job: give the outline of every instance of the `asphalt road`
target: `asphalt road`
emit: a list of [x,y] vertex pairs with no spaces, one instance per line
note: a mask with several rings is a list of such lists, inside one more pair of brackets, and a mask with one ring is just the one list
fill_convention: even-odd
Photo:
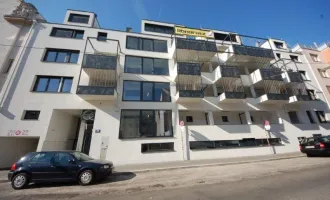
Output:
[[[256,178],[226,183],[214,184],[204,184],[202,183],[196,186],[185,188],[140,192],[136,193],[114,196],[100,196],[92,199],[95,200],[103,200],[107,199],[116,200],[126,200],[130,199],[139,200],[167,200],[171,199],[190,200],[236,200],[240,199],[249,200],[300,200],[323,199],[330,199],[330,167],[326,166],[322,166],[313,169],[293,172],[286,172],[282,174]],[[83,200],[86,198],[79,198],[79,200]]]

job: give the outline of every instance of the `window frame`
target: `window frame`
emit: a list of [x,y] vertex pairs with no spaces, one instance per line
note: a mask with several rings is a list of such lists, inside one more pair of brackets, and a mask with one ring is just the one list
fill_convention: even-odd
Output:
[[[126,37],[126,49],[135,50],[146,51],[151,52],[164,53],[168,53],[168,44],[167,40],[162,40],[150,38],[145,38],[139,37],[128,35]],[[166,51],[155,51],[155,48],[154,41],[157,41],[155,40],[159,41],[166,42]],[[128,38],[133,38],[137,39],[137,49],[133,48],[129,48],[128,45]],[[143,40],[151,40],[152,42],[152,50],[146,50],[144,49],[144,45],[142,44],[144,44]]]
[[[319,56],[316,54],[314,54],[310,53],[310,56],[313,62],[320,62]],[[313,59],[316,58],[316,60]]]
[[[156,33],[167,34],[171,35],[174,34],[174,27],[163,25],[156,24],[144,23],[144,31]],[[161,31],[156,31],[156,28],[158,28],[158,30],[163,30]],[[169,31],[170,30],[173,32],[169,33]],[[147,30],[148,29],[150,30]],[[151,30],[152,29],[154,30]]]
[[305,81],[310,81],[310,79],[306,71],[302,70],[297,71],[299,72],[304,82]]
[[[328,123],[328,118],[327,120],[326,115],[324,111],[315,111],[315,113],[317,116],[319,123],[323,124]],[[322,113],[325,120],[326,121],[321,121],[320,115],[318,114]]]
[[[175,152],[174,142],[163,142],[159,143],[142,143],[141,146],[141,153],[145,154],[146,153],[159,153],[166,152],[164,153],[169,152]],[[166,149],[162,149],[154,150],[142,151],[144,150],[144,146],[143,148],[144,144],[145,146],[150,145],[157,145],[157,144],[161,145],[162,144],[166,144],[170,145],[170,148]],[[147,148],[148,150],[148,147]]]
[[[51,76],[37,75],[36,76],[33,87],[31,92],[42,93],[67,93],[67,94],[71,93],[74,77]],[[60,79],[58,87],[56,92],[52,91],[47,91],[49,86],[49,84],[51,79]],[[45,91],[38,91],[36,90],[38,86],[39,82],[41,78],[47,79],[46,88],[45,86]],[[63,84],[66,79],[70,79],[72,80],[71,87],[69,92],[63,92]]]
[[[167,59],[160,58],[148,57],[134,56],[130,55],[126,55],[125,57],[124,72],[124,73],[137,74],[153,75],[168,76],[169,76],[169,60]],[[141,66],[141,73],[133,72],[128,72],[127,69],[127,58],[137,58],[142,60],[140,62]],[[155,73],[155,60],[162,60],[167,62],[167,73],[165,74],[161,74]],[[153,64],[152,67],[152,74],[146,73],[144,73],[144,59],[152,59]]]
[[[284,49],[284,43],[283,42],[273,41],[274,45],[277,49]],[[279,48],[279,46],[280,46],[280,47]]]
[[[65,64],[78,64],[79,59],[80,55],[80,51],[78,50],[62,49],[50,48],[46,48],[44,55],[42,59],[42,62],[50,63]],[[58,62],[56,61],[58,57],[59,53],[70,53],[68,58],[66,62]],[[54,61],[47,61],[47,58],[50,52],[56,52],[55,58]],[[70,62],[73,53],[78,54],[77,61],[78,62]]]
[[[301,123],[299,118],[298,115],[297,111],[289,111],[288,114],[291,124],[300,124]],[[295,122],[293,122],[292,117],[291,119],[290,113],[295,113],[295,114],[297,121]]]
[[311,111],[307,110],[306,109],[306,113],[310,123],[312,124],[316,124],[316,122],[313,116]]
[[[172,102],[171,91],[171,86],[169,82],[160,82],[144,81],[126,80],[124,80],[123,83],[123,90],[122,101],[133,102],[158,102],[167,103]],[[140,85],[140,100],[125,100],[124,96],[125,86],[125,82],[138,82]],[[156,83],[167,84],[168,84],[169,88],[169,101],[157,101],[155,97],[155,84],[158,84]],[[152,100],[143,100],[143,83],[152,83]]]
[[[139,139],[152,138],[172,138],[174,137],[173,122],[173,116],[172,118],[173,111],[169,109],[153,109],[155,110],[149,109],[122,109],[120,114],[121,118],[120,116],[119,132],[118,137],[120,140]],[[126,137],[126,138],[122,136],[121,132],[122,122],[123,120],[121,119],[123,111],[135,111],[139,112],[139,128],[142,121],[143,116],[142,112],[153,112],[153,116],[156,116],[156,111],[164,111],[164,114],[167,110],[170,113],[171,117],[171,125],[172,126],[168,127],[171,132],[172,133],[168,136],[146,136]],[[140,129],[138,131],[140,134]],[[164,125],[165,126],[165,122]],[[164,128],[165,131],[165,127]]]
[[[107,41],[108,37],[108,33],[106,32],[98,32],[97,36],[97,40],[100,41]],[[106,38],[101,38],[104,37]]]
[[[22,120],[26,121],[24,120],[28,121],[32,120],[30,121],[35,121],[39,120],[40,114],[41,111],[39,110],[24,110],[21,120]],[[26,118],[26,116],[28,112],[37,112],[38,114],[37,113],[37,118],[33,118],[35,119],[31,118]]]
[[[85,24],[89,24],[90,18],[92,16],[88,15],[74,13],[70,13],[68,18],[68,22],[75,23]],[[72,21],[72,19],[74,16],[87,17],[88,21],[87,19],[87,22],[82,22]]]
[[[63,28],[57,27],[53,27],[51,31],[49,36],[52,37],[63,38],[74,39],[83,40],[85,33],[85,31],[83,30],[73,29]],[[71,37],[56,36],[55,34],[55,30],[63,30],[72,31],[71,36]],[[78,38],[76,37],[79,32],[82,34],[82,38]]]
[[[290,59],[294,62],[300,62],[299,56],[295,55],[289,55]],[[295,60],[291,57],[297,57],[297,60]]]

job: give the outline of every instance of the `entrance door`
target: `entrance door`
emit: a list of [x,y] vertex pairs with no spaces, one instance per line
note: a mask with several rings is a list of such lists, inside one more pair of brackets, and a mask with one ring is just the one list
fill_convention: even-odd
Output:
[[93,125],[94,121],[88,121],[86,125],[86,128],[84,134],[82,149],[82,152],[88,155],[90,150],[90,146],[92,137]]

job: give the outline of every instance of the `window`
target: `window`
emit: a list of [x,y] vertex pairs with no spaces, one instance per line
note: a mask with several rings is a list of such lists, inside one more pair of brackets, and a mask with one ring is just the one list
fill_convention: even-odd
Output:
[[169,34],[173,34],[174,32],[174,28],[169,26],[158,25],[154,24],[145,23],[145,31],[160,33]]
[[274,45],[277,47],[275,48],[282,49],[284,48],[284,46],[282,42],[275,42],[274,40]]
[[314,54],[310,54],[311,57],[314,62],[319,62],[320,61],[318,55]]
[[186,122],[193,122],[193,117],[191,116],[186,116]]
[[254,123],[255,121],[253,116],[250,116],[251,122]]
[[214,149],[234,148],[251,147],[259,147],[268,146],[268,140],[270,145],[282,145],[281,138],[267,138],[258,139],[252,138],[245,138],[241,140],[230,140],[210,141],[193,141],[189,142],[190,144],[190,149],[193,150]]
[[327,123],[327,119],[326,119],[324,111],[315,111],[316,114],[320,123]]
[[72,14],[71,14],[70,15],[68,21],[71,22],[77,23],[81,23],[88,24],[89,20],[89,15]]
[[316,100],[317,99],[315,95],[314,90],[307,89],[307,91],[306,89],[307,93],[311,99],[312,100]]
[[126,47],[128,49],[143,50],[147,51],[162,52],[168,52],[167,45],[167,41],[165,40],[158,40],[143,38],[134,37],[130,36],[127,36]]
[[43,61],[48,62],[69,63],[76,63],[78,62],[79,54],[80,51],[72,50],[54,49],[47,49],[46,52],[45,56],[43,60]]
[[26,110],[25,112],[24,110],[23,120],[38,120],[40,113],[40,111],[32,110]]
[[279,60],[281,58],[281,54],[280,53],[276,53],[276,56]]
[[31,160],[30,163],[46,164],[50,164],[51,160],[53,157],[53,153],[51,152],[45,152],[41,153],[37,153]]
[[14,61],[14,59],[9,59],[7,64],[2,71],[2,73],[7,74],[10,70]]
[[229,34],[219,33],[214,32],[214,36],[215,40],[219,40],[233,42],[237,42],[236,37],[237,36],[233,34]]
[[141,151],[142,153],[155,152],[174,151],[174,142],[171,142],[167,143],[153,143],[141,144]]
[[102,41],[106,41],[107,39],[107,33],[105,32],[98,32],[97,40]]
[[56,165],[60,165],[65,166],[70,164],[69,161],[73,159],[71,155],[69,153],[59,152],[61,153],[56,153],[54,157],[54,162]]
[[84,31],[82,30],[67,29],[63,28],[55,28],[55,27],[52,29],[51,36],[56,37],[73,38],[79,39],[83,39]]
[[145,74],[164,75],[169,75],[168,60],[166,59],[150,58],[140,57],[130,56],[126,56],[125,59],[125,72],[128,73],[138,73]]
[[52,92],[65,93],[69,93],[71,90],[72,82],[73,78],[71,77],[65,77],[47,76],[37,76],[37,77],[33,90],[35,92]]
[[169,102],[171,101],[170,92],[170,87],[169,83],[151,82],[128,81],[124,81],[123,98],[124,101],[150,101],[165,102]]
[[290,59],[295,62],[299,62],[299,60],[298,56],[290,55]]
[[313,117],[311,112],[310,111],[306,111],[306,113],[309,119],[310,123],[315,124],[315,121]]
[[299,120],[297,114],[297,112],[293,111],[289,111],[291,112],[288,112],[289,117],[292,124],[299,124]]
[[121,114],[120,125],[119,138],[124,139],[134,138],[151,137],[173,137],[172,124],[172,110],[122,110]]
[[307,75],[306,72],[307,71],[299,71],[299,73],[300,73],[302,78],[304,79],[302,80],[309,80]]
[[321,77],[326,78],[328,78],[327,72],[321,69],[318,69],[319,73],[320,73]]
[[222,116],[222,121],[225,122],[229,122],[228,117],[226,116]]

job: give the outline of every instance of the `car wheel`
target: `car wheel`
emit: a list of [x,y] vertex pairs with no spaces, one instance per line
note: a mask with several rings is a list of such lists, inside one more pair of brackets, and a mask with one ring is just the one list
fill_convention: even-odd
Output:
[[93,172],[90,170],[85,170],[81,172],[79,176],[79,183],[82,185],[88,185],[92,183],[93,179]]
[[27,186],[29,182],[28,177],[29,176],[25,173],[20,173],[16,175],[12,178],[11,182],[12,188],[16,190],[21,189],[22,189]]

